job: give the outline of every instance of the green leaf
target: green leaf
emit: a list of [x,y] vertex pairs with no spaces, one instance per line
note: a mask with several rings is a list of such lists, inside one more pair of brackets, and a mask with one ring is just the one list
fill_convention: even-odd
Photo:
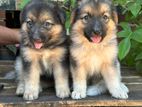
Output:
[[114,0],[112,1],[116,4],[122,5],[126,4],[127,0]]
[[70,17],[71,13],[70,12],[66,12],[67,17],[66,20],[67,18],[65,25],[68,30],[70,27]]
[[127,31],[131,31],[131,28],[128,22],[121,22],[120,25],[123,29]]
[[133,32],[132,37],[132,39],[138,42],[142,43],[142,29],[137,29],[137,30]]
[[141,9],[141,4],[137,3],[138,2],[135,2],[131,3],[128,7],[128,8],[135,17],[136,17]]
[[32,0],[21,0],[21,1],[17,6],[18,9],[23,9],[26,4],[30,1]]
[[137,61],[136,64],[136,70],[140,73],[142,73],[141,70],[142,72],[142,61]]
[[142,60],[142,52],[138,54],[135,59],[137,61],[138,60]]
[[142,4],[142,1],[140,0],[136,0],[136,3]]
[[71,3],[72,7],[75,7],[76,1],[77,0],[72,0]]
[[123,30],[119,32],[118,33],[118,37],[127,37],[131,35],[133,33],[131,31]]
[[119,44],[119,52],[118,56],[120,60],[124,59],[127,54],[129,53],[131,46],[130,38],[126,38],[122,40]]

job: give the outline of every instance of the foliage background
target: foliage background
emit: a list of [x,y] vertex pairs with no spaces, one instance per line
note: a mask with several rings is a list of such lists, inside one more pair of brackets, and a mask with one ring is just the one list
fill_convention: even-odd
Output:
[[119,59],[120,59],[122,64],[131,67],[135,67],[137,71],[141,72],[142,74],[142,0],[113,0],[115,5],[118,7],[118,12],[122,14],[119,14],[120,18],[119,17],[120,21],[119,25],[121,28],[121,29],[118,33],[118,38],[121,40],[119,44]]

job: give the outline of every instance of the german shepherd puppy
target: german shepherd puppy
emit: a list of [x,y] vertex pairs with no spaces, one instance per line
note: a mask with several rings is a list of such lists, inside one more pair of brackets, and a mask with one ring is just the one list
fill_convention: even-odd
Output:
[[21,14],[21,33],[22,37],[21,39],[20,56],[21,57],[17,58],[16,65],[16,69],[18,73],[19,83],[18,81],[18,86],[16,92],[17,95],[23,95],[24,100],[32,100],[37,99],[40,91],[40,75],[42,75],[45,73],[53,74],[55,82],[56,95],[61,98],[63,98],[68,97],[70,93],[69,89],[68,80],[68,75],[69,71],[67,63],[68,63],[67,55],[68,53],[66,41],[67,38],[65,28],[65,12],[54,3],[49,2],[47,3],[44,1],[34,1],[34,0],[30,2],[30,3],[26,5]]
[[[71,33],[70,58],[71,66],[71,70],[73,81],[73,90],[72,95],[71,95],[73,99],[78,99],[85,98],[87,94],[88,95],[91,96],[100,94],[106,92],[106,89],[108,89],[110,93],[113,97],[123,99],[127,99],[129,90],[128,89],[121,81],[120,66],[117,57],[118,50],[117,43],[117,38],[116,34],[117,30],[116,26],[117,22],[117,15],[113,6],[111,0],[82,0],[77,7],[72,13],[72,18],[71,20],[72,24]],[[99,75],[100,73],[103,78],[103,80],[101,80],[98,84],[91,86],[87,88],[87,82],[88,78],[93,76],[94,81],[96,79],[93,75]]]

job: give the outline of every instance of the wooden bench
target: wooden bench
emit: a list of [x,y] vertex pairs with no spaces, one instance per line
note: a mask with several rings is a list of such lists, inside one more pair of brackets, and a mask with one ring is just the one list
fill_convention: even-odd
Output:
[[111,97],[109,93],[93,97],[88,97],[84,99],[80,100],[72,100],[71,98],[61,99],[57,98],[55,95],[55,93],[54,88],[50,87],[47,88],[43,90],[43,92],[39,95],[39,99],[34,101],[26,101],[21,97],[16,96],[15,94],[16,84],[15,80],[11,79],[13,80],[4,79],[5,74],[12,70],[14,70],[14,62],[12,61],[0,61],[0,84],[4,84],[4,90],[3,88],[0,92],[0,107],[67,107],[72,107],[81,106],[85,107],[96,106],[142,106],[142,77],[136,74],[136,72],[134,69],[122,68],[123,81],[124,81],[129,88],[130,89],[129,98],[130,99],[124,100],[119,100]]

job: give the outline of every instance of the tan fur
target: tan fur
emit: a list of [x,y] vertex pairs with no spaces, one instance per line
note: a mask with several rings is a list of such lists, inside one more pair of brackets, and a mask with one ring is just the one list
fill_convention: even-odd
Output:
[[[106,25],[107,28],[106,35],[100,43],[96,44],[92,42],[89,41],[84,34],[84,29],[86,25],[85,25],[81,19],[76,20],[76,22],[72,25],[71,36],[72,44],[70,47],[71,57],[76,61],[77,65],[76,67],[75,67],[71,65],[71,70],[73,81],[73,87],[74,89],[72,93],[72,98],[75,99],[79,99],[84,98],[86,97],[87,85],[87,79],[91,76],[100,74],[102,75],[106,85],[113,97],[120,98],[124,99],[128,97],[127,94],[128,90],[126,86],[122,83],[121,82],[120,68],[119,63],[117,60],[118,49],[117,45],[116,32],[117,32],[116,25],[117,21],[114,21],[110,13],[110,9],[108,5],[108,4],[103,3],[99,4],[99,11],[95,11],[93,7],[91,6],[89,7],[90,3],[84,5],[81,9],[81,14],[88,13],[88,12],[92,15],[101,15],[105,14],[109,16],[110,16],[110,18]],[[97,91],[95,90],[98,95],[102,92],[98,89]],[[73,12],[72,21],[75,14]],[[114,62],[115,60],[116,64],[115,66]],[[94,89],[97,89],[94,85]],[[104,91],[106,90],[104,89],[100,89]]]
[[118,24],[118,19],[117,12],[115,11],[113,11],[113,17],[116,24]]
[[[93,9],[90,5],[86,5],[86,7],[85,5],[81,11],[82,13],[89,12],[87,13],[92,13],[92,12]],[[93,12],[97,12],[95,11],[93,11]]]
[[33,12],[31,12],[27,13],[28,18],[27,16],[27,18],[32,19],[34,22],[37,18],[31,13]]
[[[42,74],[43,73],[39,67],[40,66],[38,62],[40,60],[42,61],[46,69],[49,69],[46,71],[50,71],[46,73],[51,74],[53,73],[54,75],[55,81],[56,93],[58,97],[62,97],[60,95],[61,92],[58,90],[61,90],[66,93],[63,94],[67,94],[69,93],[68,84],[68,70],[61,67],[63,66],[59,63],[62,58],[63,58],[66,51],[66,49],[64,48],[56,48],[52,50],[42,50],[38,51],[30,48],[24,48],[23,51],[24,56],[25,60],[32,62],[32,64],[28,75],[26,74],[24,74],[28,76],[25,76],[24,81],[26,80],[26,83],[25,88],[32,84],[33,86],[38,87],[39,90],[37,91],[40,91],[40,86],[39,88],[40,80],[39,82],[40,74]],[[53,72],[51,72],[52,70],[53,69],[54,69]],[[24,76],[23,73],[22,75]],[[53,68],[52,67],[53,65]]]
[[[31,66],[28,72],[21,69],[23,69],[21,59],[18,59],[16,62],[21,65],[19,65],[18,74],[20,79],[18,87],[19,87],[16,93],[18,94],[22,94],[24,93],[24,98],[27,99],[27,95],[28,97],[31,93],[31,91],[37,93],[36,97],[32,99],[36,99],[38,96],[39,91],[40,93],[40,74],[44,73],[42,72],[38,61],[41,60],[41,62],[43,62],[44,67],[49,71],[48,74],[54,74],[55,83],[56,93],[57,96],[63,98],[67,95],[67,96],[69,95],[68,80],[68,69],[64,69],[60,63],[60,62],[64,56],[67,50],[64,48],[56,48],[51,50],[51,49],[42,50],[37,50],[29,48],[24,48],[22,49],[23,53],[23,56],[25,60],[31,62]],[[23,90],[24,87],[26,91],[24,92],[24,88]],[[31,87],[29,90],[29,87],[29,86]],[[30,89],[34,89],[32,90],[30,90]],[[34,88],[35,87],[37,88]],[[36,90],[37,89],[39,90]]]
[[56,48],[52,50],[43,50],[45,49],[41,50],[37,50],[29,48],[25,48],[23,49],[24,55],[26,60],[34,61],[42,59],[45,59],[51,62],[55,63],[56,61],[60,61],[60,60],[63,56],[66,51],[66,49],[62,48]]
[[[50,14],[53,12],[49,9],[48,11],[48,7],[52,9],[49,5],[51,4],[45,4],[39,1],[40,2],[40,6],[47,6],[47,11],[44,8],[38,11],[41,13],[36,13],[39,9],[38,5],[31,2],[31,11],[28,6],[24,8],[28,8],[25,12],[24,10],[22,15],[26,15],[26,18],[25,16],[21,16],[22,23],[21,32],[21,42],[20,53],[20,57],[17,58],[16,63],[16,69],[18,76],[18,84],[16,92],[17,95],[23,95],[24,100],[33,100],[38,98],[39,92],[41,92],[40,80],[40,76],[46,74],[53,74],[55,82],[55,84],[56,96],[62,98],[68,97],[70,93],[68,81],[69,70],[68,65],[63,65],[63,63],[67,62],[68,64],[68,58],[67,60],[65,59],[68,52],[65,39],[66,40],[64,28],[64,24],[59,21],[61,17],[62,16],[60,16],[56,18],[54,17],[57,13]],[[39,43],[43,45],[39,48],[37,48],[35,44]],[[57,10],[58,14],[63,11],[61,11]],[[30,22],[27,22],[29,18]],[[57,9],[60,7],[56,7]],[[64,14],[63,12],[61,15]]]
[[109,6],[107,4],[103,3],[101,3],[99,7],[101,7],[99,9],[100,13],[109,12],[110,10]]
[[[26,31],[27,33],[28,30],[27,25],[28,24],[24,23],[22,25],[22,30]],[[22,38],[22,37],[21,36],[21,38]]]
[[41,16],[39,16],[41,21],[49,20],[53,19],[52,15],[48,13],[43,11],[40,15]]
[[[30,61],[32,61],[33,68],[30,69],[36,72],[40,72],[36,75],[41,74],[42,74],[42,70],[41,72],[39,68],[38,70],[39,64],[38,65],[37,61],[41,60],[43,63],[46,69],[50,70],[49,71],[48,73],[50,74],[54,73],[50,71],[52,71],[52,67],[51,67],[52,65],[57,63],[58,62],[63,58],[66,51],[66,49],[62,48],[56,48],[52,50],[39,50],[41,51],[29,48],[24,48],[23,51],[24,56],[25,60]],[[36,70],[33,69],[35,68]]]

